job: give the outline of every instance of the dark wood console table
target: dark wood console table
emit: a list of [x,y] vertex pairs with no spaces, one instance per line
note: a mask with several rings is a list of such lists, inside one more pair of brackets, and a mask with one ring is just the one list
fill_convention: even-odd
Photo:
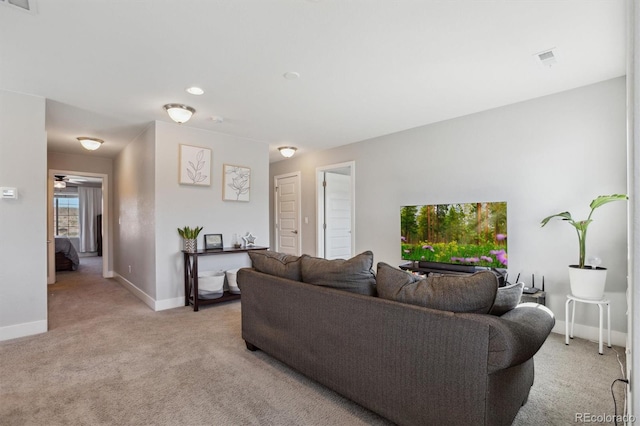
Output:
[[267,250],[269,247],[255,246],[238,248],[226,247],[221,249],[201,250],[194,252],[187,252],[183,250],[184,264],[185,306],[193,305],[193,310],[198,311],[200,305],[214,304],[241,298],[241,294],[233,294],[226,290],[222,297],[214,299],[202,299],[198,297],[198,257],[203,256],[229,254],[247,252],[254,250]]

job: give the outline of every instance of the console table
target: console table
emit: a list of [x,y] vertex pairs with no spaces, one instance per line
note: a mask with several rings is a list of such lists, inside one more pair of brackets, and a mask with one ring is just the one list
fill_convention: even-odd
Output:
[[219,255],[247,252],[255,250],[267,250],[269,247],[255,246],[249,247],[243,247],[239,248],[227,247],[221,249],[199,250],[195,252],[190,252],[182,251],[184,258],[184,279],[185,301],[185,306],[193,305],[193,310],[198,311],[200,305],[214,304],[241,298],[241,294],[233,294],[225,290],[222,297],[214,299],[200,299],[198,296],[198,260],[199,256]]

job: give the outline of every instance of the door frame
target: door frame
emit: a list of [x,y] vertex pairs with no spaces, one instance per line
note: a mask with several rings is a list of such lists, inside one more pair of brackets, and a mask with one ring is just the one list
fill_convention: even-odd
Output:
[[110,254],[110,246],[111,242],[109,237],[110,225],[110,219],[109,186],[109,179],[108,174],[79,171],[75,171],[55,169],[48,169],[48,175],[47,198],[47,232],[49,244],[47,255],[48,265],[47,284],[54,284],[56,280],[55,259],[55,246],[54,242],[55,238],[53,227],[53,207],[54,191],[53,184],[55,179],[55,175],[75,175],[102,178],[102,187],[103,211],[102,230],[103,236],[102,243],[103,247],[102,266],[102,276],[109,279],[112,275],[109,270]]
[[298,171],[288,173],[274,176],[274,184],[273,189],[274,196],[273,200],[274,206],[274,225],[275,229],[274,231],[275,239],[274,243],[275,251],[279,251],[279,232],[278,199],[278,193],[277,188],[279,179],[294,177],[296,178],[296,185],[297,191],[296,195],[297,201],[297,216],[298,226],[297,243],[298,251],[297,255],[300,256],[302,252],[301,245],[302,238],[301,213],[301,172]]
[[350,172],[351,190],[351,256],[353,257],[355,253],[355,164],[355,160],[318,167],[316,169],[316,217],[317,231],[316,238],[317,246],[316,248],[318,257],[325,257],[324,236],[324,210],[325,206],[323,181],[323,173],[338,169],[349,168]]

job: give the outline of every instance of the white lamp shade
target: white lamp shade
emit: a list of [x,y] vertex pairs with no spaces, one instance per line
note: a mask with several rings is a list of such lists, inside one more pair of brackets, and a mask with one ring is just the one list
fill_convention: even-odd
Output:
[[95,138],[83,137],[79,137],[76,139],[78,139],[83,147],[88,150],[92,151],[97,150],[101,146],[104,141],[100,139]]
[[177,123],[180,124],[187,122],[195,112],[194,108],[185,105],[179,104],[168,104],[164,106],[164,107],[171,119]]
[[292,157],[295,153],[297,149],[298,148],[292,147],[279,147],[278,149],[283,156],[287,158],[288,158]]
[[54,188],[56,188],[61,189],[66,188],[66,183],[65,181],[57,180],[55,181],[54,182]]

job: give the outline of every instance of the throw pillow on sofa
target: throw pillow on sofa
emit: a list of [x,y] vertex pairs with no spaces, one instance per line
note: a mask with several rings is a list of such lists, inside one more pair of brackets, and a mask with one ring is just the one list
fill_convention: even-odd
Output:
[[376,286],[379,297],[387,299],[444,311],[488,314],[495,302],[498,286],[497,278],[491,271],[482,271],[469,275],[445,275],[422,278],[410,273],[393,267],[383,262],[379,262],[377,268]]
[[516,307],[520,302],[523,291],[524,283],[516,283],[498,288],[495,302],[490,312],[493,315],[500,316]]
[[261,250],[259,251],[249,251],[248,254],[252,262],[253,268],[260,272],[297,281],[301,281],[301,257],[286,254],[268,250]]
[[335,288],[361,294],[370,295],[375,295],[376,280],[373,271],[373,253],[370,251],[366,251],[348,260],[338,259],[330,260],[303,255],[301,263],[302,267],[302,281],[311,284]]

